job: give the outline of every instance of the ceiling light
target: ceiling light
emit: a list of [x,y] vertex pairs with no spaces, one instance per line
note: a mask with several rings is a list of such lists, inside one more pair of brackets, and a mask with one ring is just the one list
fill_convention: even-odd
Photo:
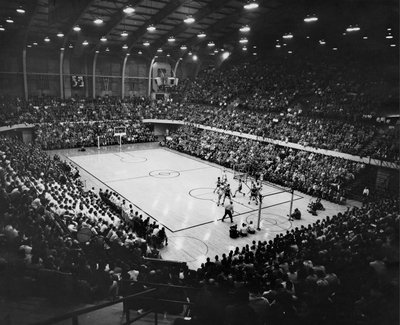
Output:
[[79,25],[77,25],[73,27],[73,30],[77,32],[81,31],[81,29]]
[[190,24],[194,23],[195,21],[194,17],[192,15],[188,15],[184,20],[185,23]]
[[215,43],[211,41],[212,42],[210,42],[206,45],[209,47],[214,47],[215,45]]
[[292,39],[293,38],[293,34],[289,33],[288,33],[284,35],[283,34],[282,38],[287,39]]
[[165,56],[170,57],[170,54],[169,53]]
[[128,35],[127,31],[124,30],[120,35],[123,37],[127,37]]
[[204,32],[200,32],[197,36],[197,37],[202,38],[206,37],[206,34]]
[[158,53],[162,53],[164,51],[160,48],[158,49],[157,50]]
[[126,56],[130,56],[130,53],[126,53]]
[[244,9],[249,10],[255,9],[259,7],[259,4],[254,0],[250,1],[249,1],[244,5]]
[[138,54],[141,55],[142,55],[142,51],[138,51]]
[[175,38],[172,36],[171,35],[168,39],[168,42],[175,42]]
[[82,43],[83,46],[85,46],[89,45],[89,42],[86,40],[85,39]]
[[319,44],[321,45],[325,45],[327,43],[323,40],[319,40]]
[[123,12],[127,14],[131,14],[135,12],[135,9],[133,7],[129,6],[128,6],[124,8],[123,11]]
[[215,48],[214,53],[218,53],[219,52],[217,48],[216,50]]
[[6,19],[7,24],[8,23],[14,23],[14,20],[9,17]]
[[192,54],[191,50],[189,53],[188,51],[188,55],[191,56]]
[[356,25],[354,26],[351,25],[347,28],[346,29],[347,32],[352,32],[359,31],[360,29],[360,27]]
[[33,46],[29,44],[28,43],[27,47],[30,48]]
[[72,49],[73,47],[72,43],[71,45],[70,43],[69,48]]
[[251,30],[249,26],[247,25],[244,26],[239,29],[241,31],[239,32],[245,33],[249,32]]
[[292,54],[293,53],[290,49],[288,52],[288,54]]
[[255,56],[258,54],[255,52],[252,54]]
[[314,22],[318,21],[318,17],[317,17],[313,15],[308,15],[305,19],[304,17],[304,22]]
[[243,47],[242,48],[243,51],[247,51],[247,47],[245,46]]
[[287,46],[287,44],[285,43],[283,43],[283,46]]
[[337,51],[338,49],[339,48],[336,47],[332,48],[332,50]]
[[187,46],[185,45],[183,45],[179,48],[182,50],[187,50]]
[[17,8],[16,11],[20,14],[24,14],[25,12],[25,11],[21,6]]
[[60,50],[63,51],[66,49],[63,47],[61,47]]
[[153,32],[157,29],[156,28],[153,24],[151,24],[147,27],[147,31],[152,32]]
[[58,32],[57,35],[57,37],[61,38],[65,36],[64,35],[62,32]]
[[104,50],[107,52],[111,51],[110,50],[108,47]]
[[50,42],[50,38],[49,37],[45,37],[44,40],[46,42]]
[[5,31],[5,29],[1,24],[0,27],[0,31]]
[[368,36],[363,36],[363,39],[366,40],[368,39]]
[[396,44],[390,44],[390,47],[396,47]]
[[95,24],[98,25],[102,24],[103,22],[104,21],[100,18],[96,18],[94,21]]
[[95,53],[98,54],[99,52],[99,50],[96,50]]
[[125,50],[129,49],[128,48],[128,45],[126,44],[125,44],[121,47]]
[[248,39],[246,38],[241,38],[239,41],[239,43],[244,44],[248,43]]
[[280,44],[276,44],[275,48],[276,47],[277,48],[281,48],[281,45]]
[[393,39],[393,34],[392,36],[390,32],[387,36],[386,34],[386,39]]
[[31,43],[35,46],[37,46],[39,44],[36,42]]
[[223,60],[225,60],[230,56],[230,52],[223,52],[222,55],[221,54]]
[[197,61],[198,59],[197,55],[193,55],[192,57],[193,61]]
[[101,42],[106,42],[107,40],[108,39],[104,36],[103,35],[100,39]]
[[150,46],[150,45],[149,41],[144,41],[143,44],[145,46]]

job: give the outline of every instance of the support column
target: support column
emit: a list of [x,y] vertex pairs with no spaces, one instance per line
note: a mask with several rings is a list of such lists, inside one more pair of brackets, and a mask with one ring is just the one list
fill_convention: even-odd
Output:
[[60,51],[60,63],[59,67],[60,85],[60,98],[63,99],[64,99],[64,80],[63,71],[64,53],[64,49],[63,47]]
[[152,76],[152,72],[153,66],[155,59],[155,57],[153,57],[152,61],[151,61],[149,69],[148,86],[148,94],[149,98],[151,94],[151,88]]
[[22,53],[22,59],[23,75],[24,91],[24,95],[26,102],[28,99],[28,88],[27,77],[26,60],[26,47],[24,47]]
[[[85,72],[86,80],[88,80],[88,67],[87,56],[85,56],[85,63],[84,68]],[[87,84],[87,83],[86,81],[85,92],[85,97],[88,98],[89,96],[89,88]]]
[[92,75],[92,89],[93,87],[92,96],[94,100],[96,97],[96,66],[98,53],[96,52],[93,59],[93,65],[92,70],[93,68]]
[[125,76],[126,66],[127,60],[129,56],[129,53],[127,53],[123,61],[122,69],[121,84],[121,96],[123,100],[125,96]]

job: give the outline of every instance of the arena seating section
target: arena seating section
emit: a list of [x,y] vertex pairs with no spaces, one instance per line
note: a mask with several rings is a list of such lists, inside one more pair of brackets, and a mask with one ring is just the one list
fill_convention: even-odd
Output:
[[[397,199],[383,198],[314,223],[306,227],[295,228],[268,241],[259,241],[206,260],[199,270],[190,270],[185,267],[154,267],[144,261],[143,257],[158,257],[158,250],[167,243],[164,229],[142,216],[116,193],[106,190],[99,193],[83,188],[77,168],[42,150],[97,145],[97,136],[102,136],[106,145],[117,143],[113,134],[113,127],[126,126],[128,131],[123,143],[155,141],[155,137],[141,121],[145,118],[180,120],[332,150],[390,161],[399,161],[398,145],[394,126],[376,120],[376,110],[388,95],[372,89],[383,82],[370,67],[354,77],[359,68],[322,60],[302,68],[294,62],[285,65],[247,62],[220,70],[205,69],[195,81],[184,81],[175,91],[178,101],[153,105],[145,98],[120,99],[112,98],[59,100],[54,98],[36,98],[26,102],[13,98],[2,98],[0,116],[3,126],[29,122],[35,124],[35,145],[27,145],[11,136],[0,136],[0,253],[0,290],[12,297],[25,294],[39,294],[57,299],[77,297],[84,301],[95,301],[128,293],[130,289],[118,284],[118,273],[122,280],[176,284],[198,288],[191,298],[194,304],[191,308],[192,324],[223,324],[233,318],[241,324],[397,324],[398,291],[399,203]],[[266,180],[339,203],[344,201],[344,188],[355,179],[365,166],[356,162],[293,149],[185,126],[173,133],[165,146],[229,167],[240,165],[249,173],[262,170]],[[89,227],[96,239],[84,244],[77,240],[77,231]]]

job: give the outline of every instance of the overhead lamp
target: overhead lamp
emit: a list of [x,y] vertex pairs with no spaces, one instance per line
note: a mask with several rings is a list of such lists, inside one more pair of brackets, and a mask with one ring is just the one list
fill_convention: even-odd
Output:
[[99,50],[96,50],[95,53],[98,54],[99,52]]
[[110,50],[108,47],[104,50],[107,52],[111,51]]
[[256,56],[258,54],[255,52],[253,52],[253,55]]
[[191,24],[195,22],[195,18],[191,15],[188,15],[184,20],[185,23],[187,24]]
[[9,16],[6,20],[7,23],[14,23],[14,20],[10,17]]
[[245,33],[250,32],[251,28],[250,30],[250,27],[247,25],[244,26],[239,29],[240,32]]
[[333,47],[332,50],[337,51],[339,49],[337,47]]
[[107,40],[108,39],[104,36],[103,35],[100,39],[101,42],[106,42]]
[[157,29],[156,28],[153,24],[151,24],[147,27],[147,31],[152,32],[153,32]]
[[281,45],[280,44],[276,44],[275,47],[277,48],[281,48]]
[[175,42],[175,38],[172,36],[171,35],[168,39],[168,42]]
[[212,42],[210,42],[206,45],[209,47],[214,47],[215,45],[215,43],[211,41]]
[[347,32],[352,32],[359,31],[360,29],[360,27],[356,25],[354,26],[351,25],[347,28],[346,29]]
[[79,25],[75,25],[73,28],[73,30],[77,32],[81,31],[81,29]]
[[45,42],[50,42],[50,38],[46,36],[44,39]]
[[150,46],[150,42],[149,41],[145,41],[144,40],[143,45],[147,47],[148,46]]
[[39,44],[36,42],[31,43],[35,46],[37,46]]
[[288,45],[285,43],[283,43],[283,46],[286,47]]
[[142,51],[138,51],[138,55],[142,55],[143,54]]
[[182,50],[187,50],[187,46],[185,45],[183,45],[179,48]]
[[64,35],[62,32],[58,32],[57,35],[57,37],[61,38],[65,36]]
[[243,47],[242,48],[243,51],[247,51],[247,47],[245,46]]
[[28,43],[27,47],[30,48],[33,46],[29,44]]
[[82,43],[83,46],[85,46],[89,45],[89,42],[86,40],[85,39]]
[[306,39],[310,39],[310,36],[306,36]]
[[287,39],[292,39],[293,38],[293,34],[289,33],[285,34],[282,36],[282,38]]
[[135,9],[134,8],[130,6],[126,6],[123,10],[123,12],[127,14],[131,14],[135,12]]
[[244,9],[248,10],[252,10],[255,9],[259,7],[259,4],[254,0],[250,0],[244,5]]
[[363,36],[363,39],[366,40],[368,39],[368,36]]
[[121,47],[125,50],[129,49],[128,48],[128,45],[126,44],[125,44]]
[[197,61],[198,60],[198,56],[197,55],[193,55],[192,57],[193,61]]
[[323,40],[319,40],[319,44],[321,45],[325,45],[327,43]]
[[72,49],[73,47],[72,43],[71,45],[70,43],[69,48]]
[[160,48],[158,48],[157,51],[158,53],[162,53],[164,51]]
[[202,38],[206,37],[206,34],[204,32],[200,32],[197,36],[198,38]]
[[393,35],[390,34],[392,33],[388,33],[386,36],[386,39],[393,39]]
[[104,21],[100,18],[96,18],[94,21],[95,24],[98,25],[102,24],[103,22]]
[[66,49],[63,47],[61,47],[60,50],[63,51]]
[[314,15],[306,15],[308,16],[304,18],[304,22],[310,23],[308,22],[314,22],[318,21],[318,17],[317,17]]
[[387,31],[391,31],[393,29],[391,28],[387,28]]
[[215,48],[214,53],[218,53],[219,52],[217,48],[216,50]]
[[19,7],[15,10],[20,14],[24,14],[25,12],[25,8],[24,10],[22,6]]
[[223,52],[221,56],[223,60],[225,60],[230,56],[230,52]]
[[130,53],[126,53],[126,56],[130,56]]
[[188,53],[189,56],[192,56],[192,52],[190,50]]
[[293,53],[290,49],[288,52],[288,54],[292,54]]
[[5,31],[5,29],[1,24],[0,27],[0,31]]
[[170,57],[170,54],[169,53],[165,56]]
[[246,38],[241,38],[239,41],[239,43],[243,44],[247,44],[248,43],[248,39]]
[[127,31],[124,30],[120,35],[123,37],[127,37],[128,35]]
[[390,47],[396,47],[396,44],[390,44]]

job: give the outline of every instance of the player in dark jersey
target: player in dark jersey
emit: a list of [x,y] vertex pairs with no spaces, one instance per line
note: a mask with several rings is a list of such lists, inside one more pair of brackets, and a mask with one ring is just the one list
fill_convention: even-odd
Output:
[[219,178],[218,176],[216,184],[216,188],[214,189],[213,193],[217,192],[219,188],[220,188],[222,184],[220,176]]
[[241,179],[239,178],[238,188],[236,190],[233,196],[233,198],[235,198],[237,193],[239,193],[243,194],[244,197],[245,195],[244,191],[243,193],[242,190],[242,186],[243,184]]
[[230,185],[228,182],[225,187],[223,200],[222,205],[224,205],[226,197],[227,199],[228,197],[230,201],[231,199],[231,192]]
[[257,206],[258,202],[258,190],[256,184],[253,182],[252,181],[250,192],[250,196],[248,204],[251,204],[251,201],[254,200],[255,200],[255,203]]

